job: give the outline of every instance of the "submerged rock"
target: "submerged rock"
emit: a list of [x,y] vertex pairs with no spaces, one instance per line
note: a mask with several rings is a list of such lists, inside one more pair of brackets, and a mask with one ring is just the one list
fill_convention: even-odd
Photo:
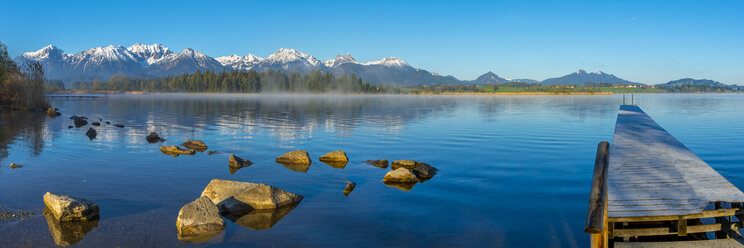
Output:
[[209,198],[202,196],[194,201],[183,206],[179,211],[176,224],[178,231],[178,236],[179,240],[189,242],[203,242],[221,232],[224,228],[226,224],[220,215],[217,207]]
[[383,178],[383,182],[388,183],[415,183],[419,182],[418,178],[410,171],[404,168],[399,168],[388,172]]
[[156,132],[151,132],[146,138],[146,140],[150,143],[155,143],[165,141],[165,140],[160,137],[159,136]]
[[207,145],[202,141],[200,140],[189,140],[181,144],[183,146],[187,148],[192,149],[197,151],[202,152],[208,149]]
[[348,162],[348,158],[345,152],[343,151],[334,151],[326,154],[320,157],[319,160],[325,162]]
[[353,191],[357,184],[353,182],[349,181],[347,181],[347,184],[343,192],[345,196],[347,196]]
[[92,122],[91,125],[96,126],[100,126],[101,125],[100,122]]
[[126,127],[124,125],[120,124],[116,124],[113,126],[117,127],[122,128]]
[[75,126],[78,127],[84,126],[88,124],[87,120],[86,119],[88,118],[84,117],[72,116],[71,119],[72,117]]
[[95,139],[97,135],[97,131],[95,129],[91,128],[89,128],[86,133],[86,136],[90,138],[88,139]]
[[288,206],[299,203],[304,197],[300,195],[285,191],[268,185],[217,179],[213,179],[202,192],[202,196],[205,196],[212,200],[219,208],[221,212],[236,215],[240,215],[246,212],[256,209],[274,209]]
[[281,163],[307,164],[311,164],[311,161],[308,152],[303,150],[297,150],[289,152],[288,152],[276,158],[276,162]]
[[193,155],[197,152],[193,150],[187,150],[179,148],[181,147],[175,146],[162,146],[161,148],[160,146],[160,151],[165,154],[174,156],[175,157],[179,155]]
[[108,125],[112,124],[108,121],[104,122]]
[[389,164],[388,161],[388,160],[383,159],[381,160],[367,160],[366,163],[380,168],[387,168]]
[[394,171],[395,170],[399,168],[405,168],[409,170],[412,170],[417,166],[424,163],[411,160],[396,160],[398,161],[394,161],[391,163],[391,167]]
[[229,169],[231,174],[234,174],[238,169],[249,166],[253,164],[250,160],[243,159],[233,154],[231,154],[229,158]]
[[90,201],[80,198],[71,197],[66,195],[59,195],[48,192],[43,196],[43,200],[46,206],[54,217],[60,221],[86,221],[98,219],[99,215],[99,209],[98,205]]
[[87,221],[59,221],[48,208],[45,208],[43,214],[47,222],[50,233],[56,245],[64,247],[75,244],[83,239],[88,232],[98,227],[98,219]]
[[14,163],[10,163],[10,165],[9,165],[11,169],[20,168],[23,166]]
[[73,126],[71,125],[69,125],[68,128],[69,129],[73,128]]

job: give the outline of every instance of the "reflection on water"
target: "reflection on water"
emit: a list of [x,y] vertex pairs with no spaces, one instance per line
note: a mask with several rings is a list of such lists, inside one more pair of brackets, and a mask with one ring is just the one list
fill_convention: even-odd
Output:
[[283,207],[275,209],[257,210],[255,209],[250,211],[243,215],[238,216],[229,214],[225,215],[226,218],[241,226],[249,228],[255,230],[265,230],[270,229],[278,222],[283,219],[285,215],[289,214],[299,204],[294,204],[292,205]]
[[406,192],[410,191],[417,183],[415,182],[410,183],[396,182],[385,182],[383,183],[389,187],[395,188]]
[[348,163],[348,161],[320,161],[334,168],[340,169],[344,169]]
[[293,171],[298,172],[307,173],[309,169],[310,165],[309,163],[295,163],[279,162],[275,162]]
[[43,214],[47,222],[49,231],[50,232],[55,243],[59,246],[66,247],[77,243],[83,239],[86,234],[98,226],[98,219],[87,221],[71,221],[61,222],[57,219],[54,216],[49,210],[45,208]]
[[[1,246],[51,247],[50,231],[56,244],[74,244],[86,247],[270,246],[287,247],[300,246],[405,247],[586,247],[589,238],[582,233],[596,145],[601,140],[611,141],[621,96],[387,96],[167,95],[121,96],[113,95],[107,99],[51,101],[64,115],[51,119],[42,114],[0,110],[0,205],[18,209],[43,210],[42,195],[48,191],[87,196],[101,206],[100,226],[69,226],[34,217],[11,224],[0,224]],[[744,188],[744,157],[739,140],[744,140],[744,95],[644,95],[635,97],[637,103],[666,129],[738,187]],[[306,197],[301,206],[231,217],[226,229],[215,236],[189,240],[208,243],[181,243],[172,222],[183,205],[195,199],[214,178],[269,184]],[[389,185],[380,182],[390,169],[387,162],[366,164],[366,160],[393,160],[406,159],[425,161],[441,169],[434,178],[421,184]],[[288,150],[301,150],[316,154],[343,149],[350,159],[347,164],[277,165],[274,159]],[[190,139],[203,140],[213,152],[173,158],[158,151],[161,146],[179,145]],[[71,115],[84,116],[102,122],[93,141],[84,136],[90,125],[75,128]],[[223,170],[230,154],[238,154],[256,164],[238,169]],[[360,184],[347,198],[339,192],[348,179]],[[151,131],[168,140],[149,145],[145,138]],[[25,167],[13,171],[7,166],[11,161]],[[124,129],[102,123],[123,123]],[[531,206],[529,215],[518,206]],[[540,232],[534,232],[534,225],[543,227]]]

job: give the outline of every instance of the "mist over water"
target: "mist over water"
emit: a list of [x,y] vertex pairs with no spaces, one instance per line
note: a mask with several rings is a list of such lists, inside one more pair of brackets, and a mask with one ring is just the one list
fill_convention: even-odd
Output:
[[[0,225],[2,247],[55,246],[60,234],[83,233],[84,237],[73,244],[82,247],[244,246],[309,247],[445,247],[460,246],[483,247],[588,247],[588,237],[583,230],[597,142],[611,140],[621,96],[437,96],[293,95],[113,95],[106,99],[51,101],[64,114],[52,120],[43,115],[3,111],[0,115],[0,206],[37,211],[37,216],[14,223]],[[744,145],[743,95],[635,95],[636,104],[736,186],[744,189]],[[179,208],[197,198],[212,178],[262,183],[306,196],[299,205],[288,211],[261,213],[239,221],[229,221],[225,230],[205,243],[184,243],[178,240],[175,223]],[[42,195],[48,191],[81,197],[99,203],[102,216],[95,227],[72,227],[50,222],[42,215]],[[405,191],[381,183],[387,170],[363,163],[375,159],[410,159],[428,163],[440,169],[436,176]],[[189,139],[200,139],[219,154],[170,157],[157,150],[161,145],[178,145]],[[276,156],[295,149],[308,150],[314,162],[304,172],[275,163]],[[95,140],[83,135],[89,126],[69,129],[71,115],[86,116],[92,121],[104,120]],[[318,157],[333,150],[345,150],[351,160],[344,168],[319,162]],[[227,160],[231,153],[255,163],[231,173]],[[149,145],[144,137],[153,130],[168,141]],[[359,184],[348,197],[342,193],[348,179]],[[23,168],[9,169],[10,162],[21,164]],[[119,122],[126,128],[112,127]]]

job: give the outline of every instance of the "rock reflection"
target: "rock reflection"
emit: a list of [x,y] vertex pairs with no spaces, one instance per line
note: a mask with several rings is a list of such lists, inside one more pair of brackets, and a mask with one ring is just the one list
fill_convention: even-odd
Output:
[[338,161],[320,161],[334,168],[340,169],[344,169],[348,163],[347,161],[342,161],[344,162]]
[[296,163],[291,163],[277,162],[277,163],[282,165],[287,168],[293,171],[305,173],[307,173],[308,170],[310,166],[310,164]]
[[417,184],[416,182],[410,183],[405,183],[389,182],[385,182],[385,185],[390,186],[388,187],[396,188],[402,191],[408,192],[409,191]]
[[226,214],[225,217],[235,223],[241,226],[256,230],[266,230],[271,228],[293,210],[299,204],[294,204],[292,205],[275,209],[257,210],[253,210],[243,215],[237,215]]
[[178,235],[178,237],[179,241],[191,243],[203,243],[209,241],[213,238],[219,234],[224,232],[221,230],[219,231],[211,232],[207,232],[201,233],[197,235],[184,235],[179,231],[177,235]]
[[49,230],[56,244],[63,247],[72,245],[82,240],[86,234],[98,226],[98,219],[87,221],[71,221],[61,222],[54,217],[50,210],[45,208],[43,215],[45,216]]

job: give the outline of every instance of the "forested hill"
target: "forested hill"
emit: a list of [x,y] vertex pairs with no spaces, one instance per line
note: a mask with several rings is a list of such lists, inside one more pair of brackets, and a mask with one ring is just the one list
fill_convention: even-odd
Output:
[[218,71],[208,70],[203,72],[199,71],[195,73],[151,79],[138,79],[128,78],[123,75],[114,75],[107,82],[96,81],[85,83],[75,83],[72,88],[78,90],[101,91],[135,91],[158,92],[212,92],[249,93],[295,92],[322,93],[386,93],[398,90],[385,86],[378,86],[365,82],[353,75],[345,75],[335,76],[329,72],[312,71],[303,75],[296,71],[286,74],[277,70],[268,70],[264,72],[235,70],[231,71],[224,70]]

